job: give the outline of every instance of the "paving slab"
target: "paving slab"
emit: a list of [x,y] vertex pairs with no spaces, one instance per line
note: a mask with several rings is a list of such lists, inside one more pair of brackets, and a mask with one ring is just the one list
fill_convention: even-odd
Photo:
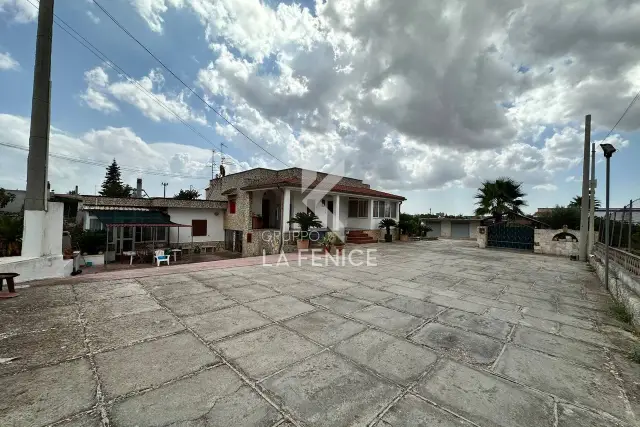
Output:
[[513,311],[517,311],[520,307],[516,304],[499,301],[495,299],[490,298],[476,295],[464,295],[460,299],[478,304],[484,305],[488,307],[492,307],[499,308],[504,310]]
[[429,297],[429,301],[435,304],[456,309],[470,312],[475,313],[481,313],[487,310],[489,308],[485,305],[479,304],[472,302],[462,300],[441,295],[434,295]]
[[497,308],[490,308],[484,316],[485,316],[515,324],[517,324],[529,327],[553,334],[557,333],[559,329],[559,323],[552,321],[524,315],[520,312],[504,310]]
[[93,323],[87,324],[87,336],[90,348],[95,352],[125,346],[135,342],[167,335],[183,330],[184,328],[176,319],[164,310],[160,310],[150,311],[128,316],[124,316],[103,322]]
[[538,290],[523,289],[518,287],[510,286],[506,289],[505,293],[523,296],[529,298],[539,299],[555,304],[559,298],[555,294]]
[[344,293],[348,294],[360,299],[369,301],[373,302],[377,302],[397,296],[395,294],[388,292],[367,287],[368,286],[359,285],[343,290]]
[[[39,310],[45,307],[55,307],[76,304],[75,296],[71,285],[51,285],[47,286],[37,286],[18,289],[19,297],[15,298],[5,299],[1,301],[3,310],[9,311],[17,308],[21,312],[32,310]],[[3,290],[7,290],[6,283],[3,286]]]
[[332,291],[324,287],[313,284],[297,282],[291,283],[283,283],[265,285],[282,294],[290,295],[294,297],[306,300],[323,294],[331,293]]
[[251,278],[254,283],[273,288],[284,285],[295,284],[302,284],[301,280],[282,274],[278,274],[274,273],[272,274]]
[[383,329],[400,334],[407,334],[425,321],[415,316],[384,307],[375,305],[376,306],[370,306],[352,314],[353,317]]
[[189,295],[184,295],[179,297],[168,299],[163,301],[163,305],[169,309],[175,314],[179,316],[188,316],[216,310],[234,305],[237,303],[220,292],[209,289],[207,292]]
[[317,309],[313,306],[288,295],[281,295],[247,303],[250,308],[276,321],[278,321],[293,317],[303,313]]
[[180,274],[170,274],[152,275],[135,279],[146,288],[147,288],[165,284],[173,284],[187,282],[194,282],[195,280],[188,274],[178,273]]
[[490,336],[502,340],[506,338],[512,326],[506,322],[471,313],[453,309],[449,309],[438,316],[438,321],[449,325],[456,326],[463,329],[480,334]]
[[271,427],[281,417],[277,410],[245,384],[240,379],[231,369],[225,366],[219,366],[201,372],[191,377],[180,380],[143,394],[137,395],[116,403],[112,408],[110,416],[115,426],[161,426],[170,425],[226,427],[250,427],[254,426]]
[[549,311],[552,312],[556,310],[556,303],[547,301],[541,299],[533,298],[509,293],[505,293],[499,296],[500,301],[512,303],[536,309]]
[[606,369],[605,364],[607,360],[604,349],[600,346],[596,346],[588,344],[575,340],[525,327],[520,326],[516,330],[512,338],[514,344],[536,350],[569,360],[598,369]]
[[202,280],[213,279],[222,277],[231,276],[232,274],[230,267],[225,269],[219,268],[215,268],[213,269],[209,269],[192,272],[188,273],[189,276],[194,278],[197,280]]
[[263,326],[271,322],[263,317],[258,313],[244,306],[238,305],[227,308],[192,316],[186,317],[182,320],[197,334],[206,341],[213,341],[247,330]]
[[369,329],[336,345],[335,351],[393,381],[402,385],[406,385],[415,380],[437,360],[437,354],[420,346],[376,330]]
[[162,308],[153,299],[145,295],[133,295],[135,296],[106,300],[102,300],[89,302],[82,304],[83,317],[89,322],[104,322],[121,316],[132,315],[149,311],[158,310]]
[[0,364],[0,375],[19,371],[28,368],[57,362],[81,356],[87,353],[84,344],[84,335],[82,327],[78,325],[71,327],[51,329],[40,332],[17,335],[0,340],[0,358],[18,358],[12,362]]
[[420,300],[424,300],[432,295],[431,292],[415,288],[398,285],[392,285],[385,288],[384,290],[395,294],[404,296]]
[[330,352],[323,352],[283,371],[267,379],[263,384],[275,397],[277,402],[292,413],[294,417],[311,426],[341,427],[352,426],[364,426],[371,422],[380,411],[393,400],[399,392],[399,388],[362,370]]
[[563,403],[558,403],[558,427],[625,427],[629,425],[606,414],[599,413],[594,411],[588,411],[582,408]]
[[451,289],[460,293],[465,294],[474,294],[480,296],[484,296],[490,298],[497,297],[505,286],[498,284],[490,282],[483,282],[472,280],[465,280],[465,281],[455,285]]
[[94,412],[86,413],[76,416],[69,420],[57,425],[57,427],[103,427],[101,416],[95,410]]
[[529,350],[519,348],[508,344],[496,367],[496,371],[537,389],[551,393],[566,400],[605,411],[612,411],[617,414],[625,414],[625,404],[612,373],[586,368],[566,361]]
[[600,317],[602,313],[599,311],[584,307],[581,307],[568,304],[558,304],[558,312],[567,315],[580,318],[591,319],[596,319]]
[[0,399],[0,425],[4,427],[43,426],[66,418],[73,414],[89,409],[96,403],[95,399],[96,385],[89,362],[84,358],[52,366],[27,371],[10,376],[0,377],[0,390],[2,390],[2,399]]
[[198,294],[211,291],[211,289],[202,283],[193,280],[189,282],[162,284],[148,288],[149,292],[154,295],[157,299],[161,301],[186,295]]
[[[622,380],[622,384],[632,410],[636,415],[640,413],[640,381],[638,380],[640,377],[640,364],[631,360],[627,354],[622,354],[611,352],[610,355],[618,374]],[[618,414],[613,414],[615,415],[619,417]]]
[[382,305],[393,309],[411,314],[415,316],[427,319],[433,317],[438,313],[446,309],[445,307],[442,307],[435,304],[403,296],[398,296],[394,298],[380,303]]
[[424,326],[411,336],[410,340],[427,346],[434,349],[445,351],[449,356],[469,363],[486,364],[492,363],[498,356],[502,348],[503,344],[497,340],[481,335],[438,323],[433,322]]
[[433,405],[411,394],[408,394],[395,404],[387,411],[382,419],[376,426],[381,427],[419,426],[430,427],[471,427],[471,425],[460,418]]
[[[313,280],[311,281],[307,280],[303,280],[303,282],[308,283],[314,283],[318,285],[322,286],[328,289],[336,291],[341,291],[357,285],[358,283],[356,282],[328,276],[324,276],[317,280]],[[362,279],[362,274],[359,278]]]
[[309,338],[314,341],[326,346],[330,346],[336,343],[352,336],[367,328],[366,325],[356,322],[323,310],[319,310],[284,322],[286,326]]
[[204,285],[215,289],[220,290],[237,287],[246,286],[254,284],[252,280],[244,277],[238,276],[223,275],[223,276],[206,279],[202,279],[201,282]]
[[583,329],[593,329],[593,322],[585,319],[582,319],[550,311],[527,307],[523,307],[522,312],[524,314],[533,317],[549,320],[563,324],[572,326]]
[[133,280],[126,281],[111,283],[106,282],[90,283],[84,283],[73,286],[77,300],[82,302],[125,297],[136,295],[141,295],[146,293],[145,289],[137,282]]
[[220,290],[221,293],[240,302],[247,302],[279,295],[279,294],[268,287],[256,284],[246,286],[229,288]]
[[329,295],[325,295],[311,299],[310,302],[326,308],[335,312],[342,314],[347,314],[359,310],[372,304],[371,302],[359,299],[347,294],[341,293],[333,293]]
[[66,327],[73,326],[78,324],[78,310],[77,306],[68,306],[46,307],[35,311],[11,310],[6,310],[2,304],[3,311],[0,312],[0,334],[6,334],[8,335],[42,330],[52,328]]
[[274,325],[234,337],[214,344],[215,348],[246,372],[251,378],[258,380],[310,355],[321,351],[321,347],[302,337],[278,325]]
[[95,360],[103,385],[103,391],[108,399],[116,397],[130,392],[161,385],[165,382],[196,371],[204,367],[220,361],[207,347],[190,334],[183,333],[177,335],[137,344],[127,347],[95,355]]
[[480,425],[490,427],[528,427],[532,426],[541,427],[552,427],[554,423],[554,405],[551,397],[533,391],[485,372],[475,370],[469,367],[445,359],[436,365],[435,369],[422,380],[416,388],[416,392],[422,396]]

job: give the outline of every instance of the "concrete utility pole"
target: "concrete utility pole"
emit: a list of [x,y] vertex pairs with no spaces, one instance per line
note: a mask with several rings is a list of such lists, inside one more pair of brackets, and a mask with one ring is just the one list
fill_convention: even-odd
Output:
[[579,243],[579,257],[581,261],[587,262],[587,251],[588,229],[589,197],[589,168],[590,158],[589,154],[591,127],[591,115],[586,115],[585,120],[584,152],[583,159],[582,201],[581,206],[580,236]]
[[595,234],[595,191],[597,187],[597,184],[595,176],[595,166],[596,162],[595,155],[595,143],[592,143],[591,163],[590,198],[589,226],[588,245],[587,253],[591,253],[593,249]]
[[45,212],[47,208],[48,190],[47,192],[50,116],[51,76],[51,62],[54,12],[54,0],[40,0],[38,21],[31,118],[27,172],[27,181],[24,208],[24,227],[22,251],[22,256],[31,256],[38,257],[43,255],[43,239],[45,228]]
[[628,239],[628,252],[631,253],[632,238],[632,234],[633,222],[632,223],[633,217],[633,200],[630,200],[629,208],[630,214],[629,218]]
[[168,185],[168,183],[164,182],[161,183],[163,187],[163,197],[166,198],[166,188]]

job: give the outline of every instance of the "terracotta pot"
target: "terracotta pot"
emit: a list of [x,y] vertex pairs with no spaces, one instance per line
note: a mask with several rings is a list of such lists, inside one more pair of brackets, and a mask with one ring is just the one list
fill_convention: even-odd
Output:
[[307,250],[309,249],[310,241],[308,240],[303,240],[299,239],[296,243],[297,243],[297,249],[300,250]]

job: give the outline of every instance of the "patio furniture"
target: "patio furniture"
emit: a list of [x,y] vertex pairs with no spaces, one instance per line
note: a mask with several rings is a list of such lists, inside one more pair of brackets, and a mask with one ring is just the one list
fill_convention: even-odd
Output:
[[122,255],[126,257],[130,257],[130,265],[132,265],[134,257],[138,256],[136,251],[125,251],[121,253],[123,254]]
[[182,250],[180,249],[171,249],[171,254],[173,254],[174,258],[174,262],[177,262],[177,256],[176,258],[177,253],[180,253],[181,255],[181,260],[182,258]]
[[154,258],[157,263],[158,268],[162,262],[166,262],[169,267],[170,263],[170,256],[164,254],[164,250],[156,250],[155,253]]
[[[14,278],[20,275],[17,273],[0,273],[0,298],[10,298],[18,296],[15,290]],[[6,283],[7,281],[8,292],[2,292],[3,283],[6,279]]]

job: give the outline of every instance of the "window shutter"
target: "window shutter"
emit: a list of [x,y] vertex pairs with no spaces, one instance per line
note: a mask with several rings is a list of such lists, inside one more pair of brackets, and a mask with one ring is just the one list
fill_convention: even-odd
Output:
[[192,236],[197,237],[202,236],[206,236],[207,234],[207,220],[194,220],[196,219],[192,220]]

